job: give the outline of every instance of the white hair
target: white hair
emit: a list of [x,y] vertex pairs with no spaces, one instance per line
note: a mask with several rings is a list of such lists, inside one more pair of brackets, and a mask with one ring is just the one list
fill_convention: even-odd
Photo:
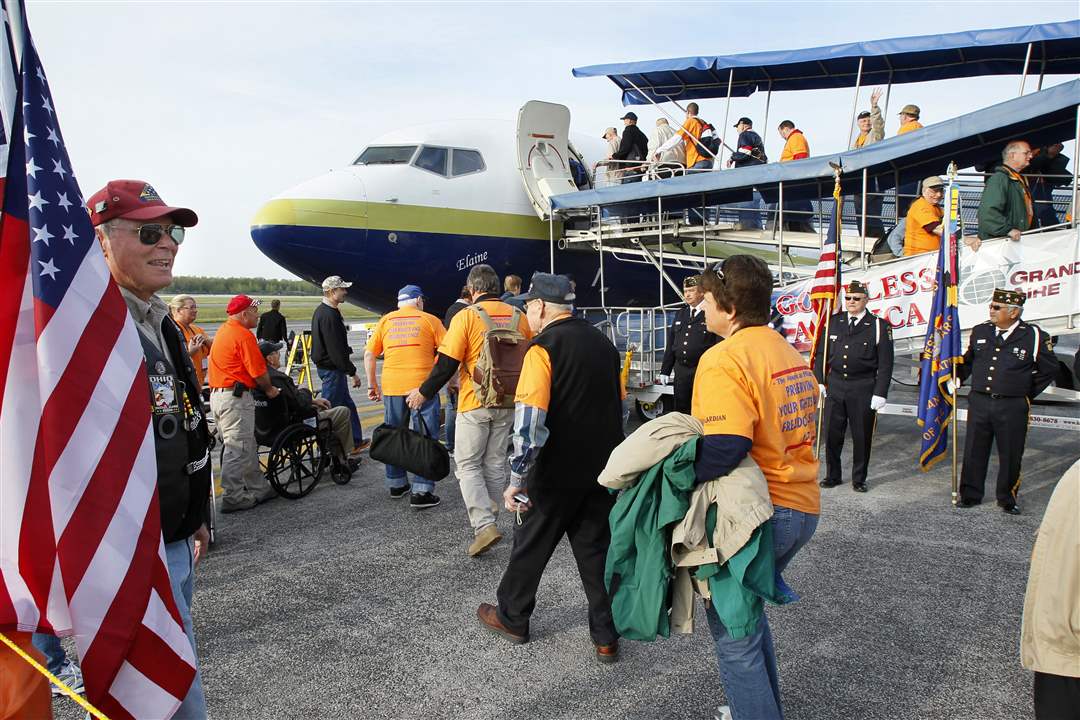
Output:
[[573,310],[573,304],[555,303],[544,301],[548,316],[556,315],[562,313],[571,313]]
[[190,294],[178,294],[171,299],[168,304],[171,309],[175,311],[183,308],[186,302],[191,301],[194,305],[195,300]]
[[410,307],[416,307],[420,298],[410,298],[412,299],[400,300],[397,302],[398,308]]

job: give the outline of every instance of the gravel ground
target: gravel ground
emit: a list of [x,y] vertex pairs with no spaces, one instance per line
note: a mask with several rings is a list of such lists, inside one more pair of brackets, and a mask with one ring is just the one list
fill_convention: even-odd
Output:
[[[472,560],[464,554],[471,535],[454,476],[438,484],[441,507],[419,512],[386,495],[381,465],[367,459],[348,486],[325,483],[299,502],[279,499],[248,512],[220,517],[218,541],[199,569],[194,610],[202,671],[213,718],[709,718],[724,698],[703,612],[694,634],[648,643],[625,642],[620,663],[606,667],[593,660],[583,595],[567,543],[557,551],[542,582],[528,645],[513,646],[479,628],[475,615],[478,603],[492,600],[509,552],[514,518],[502,514],[499,524],[507,539],[486,555]],[[784,575],[803,600],[768,612],[776,643],[786,715],[791,720],[834,718],[935,718],[1008,719],[1031,716],[1031,675],[1019,665],[1018,648],[1022,603],[1033,536],[1055,482],[1080,454],[1076,441],[1060,431],[1033,428],[1029,434],[1020,500],[1024,515],[1009,518],[991,503],[969,511],[950,508],[948,462],[923,475],[915,468],[917,434],[912,419],[890,416],[880,418],[868,494],[856,494],[846,485],[823,492],[821,521],[816,534]],[[57,717],[81,717],[69,701],[56,700]],[[379,422],[376,408],[362,409],[367,428]]]

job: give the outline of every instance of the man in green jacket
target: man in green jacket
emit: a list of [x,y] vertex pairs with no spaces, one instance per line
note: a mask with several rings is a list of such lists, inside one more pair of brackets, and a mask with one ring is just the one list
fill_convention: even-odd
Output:
[[1030,163],[1032,155],[1031,146],[1026,141],[1012,141],[1005,148],[1002,154],[1003,162],[986,180],[978,211],[978,239],[971,239],[968,243],[973,250],[978,250],[982,240],[1006,237],[1014,241],[1020,241],[1021,233],[1032,227],[1033,209],[1031,194],[1026,180],[1021,173]]

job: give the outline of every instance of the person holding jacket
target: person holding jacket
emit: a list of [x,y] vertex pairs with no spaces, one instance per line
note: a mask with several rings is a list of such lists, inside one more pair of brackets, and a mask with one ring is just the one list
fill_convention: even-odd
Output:
[[[776,573],[778,577],[815,532],[820,511],[820,491],[817,484],[818,464],[813,449],[816,432],[817,383],[802,357],[783,337],[768,326],[773,279],[766,262],[750,255],[734,255],[704,273],[701,280],[707,328],[725,339],[708,350],[698,364],[691,413],[702,423],[705,433],[693,466],[699,483],[729,474],[748,455],[764,473],[774,510],[771,524]],[[715,644],[724,689],[735,719],[780,720],[783,716],[775,654],[766,614],[762,614],[753,632],[735,639],[710,606],[706,614]],[[780,581],[779,591],[793,601],[796,595]]]
[[313,314],[311,358],[315,365],[322,385],[321,393],[334,407],[341,406],[349,410],[354,446],[361,451],[370,444],[364,441],[363,432],[355,404],[350,394],[348,379],[352,379],[352,388],[361,388],[361,379],[351,359],[352,349],[348,344],[347,329],[338,306],[343,302],[352,283],[344,281],[339,275],[326,277],[322,283],[324,298]]

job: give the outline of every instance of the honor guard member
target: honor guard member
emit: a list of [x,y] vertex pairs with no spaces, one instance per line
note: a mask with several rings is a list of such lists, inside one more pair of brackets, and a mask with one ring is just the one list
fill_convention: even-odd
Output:
[[608,519],[615,497],[596,482],[612,450],[623,440],[620,359],[614,345],[587,321],[572,316],[573,291],[568,277],[536,272],[528,293],[517,296],[525,305],[530,329],[537,333],[524,358],[516,393],[510,484],[501,497],[505,508],[520,514],[510,558],[497,592],[497,605],[484,603],[477,609],[481,624],[514,643],[526,642],[538,587],[545,567],[564,535],[569,539],[588,602],[589,627],[598,661],[614,662],[619,649],[604,577],[606,553],[611,540]]
[[974,327],[958,375],[959,380],[969,383],[968,411],[958,507],[967,508],[980,504],[983,498],[991,443],[997,444],[999,464],[996,492],[998,505],[1006,514],[1020,514],[1016,499],[1021,477],[1021,462],[1026,439],[1030,401],[1050,385],[1057,372],[1058,363],[1048,334],[1019,318],[1026,298],[1023,292],[995,288],[989,308],[990,320]]
[[703,353],[718,342],[719,338],[707,330],[701,304],[704,296],[699,286],[699,276],[695,275],[683,280],[684,297],[687,307],[680,309],[668,333],[667,346],[662,363],[660,381],[666,385],[669,381],[674,370],[674,411],[690,414],[696,367]]
[[[191,611],[195,566],[210,540],[205,519],[211,485],[209,435],[202,409],[201,388],[183,336],[169,315],[169,307],[155,294],[173,282],[172,267],[187,228],[198,224],[197,214],[190,209],[167,206],[150,184],[136,180],[113,180],[87,200],[93,226],[110,271],[138,331],[149,383],[146,401],[150,403],[162,538],[172,592],[189,642],[197,657]],[[174,716],[178,718],[207,718],[206,701],[199,672]]]
[[877,410],[885,406],[894,362],[894,351],[891,327],[886,321],[867,311],[868,291],[864,284],[856,280],[850,283],[845,292],[846,311],[833,315],[829,322],[823,363],[819,346],[814,358],[813,369],[825,399],[823,414],[826,425],[826,478],[819,483],[824,488],[834,487],[842,483],[841,454],[847,428],[850,422],[853,448],[852,485],[855,492],[867,492],[866,480]]

